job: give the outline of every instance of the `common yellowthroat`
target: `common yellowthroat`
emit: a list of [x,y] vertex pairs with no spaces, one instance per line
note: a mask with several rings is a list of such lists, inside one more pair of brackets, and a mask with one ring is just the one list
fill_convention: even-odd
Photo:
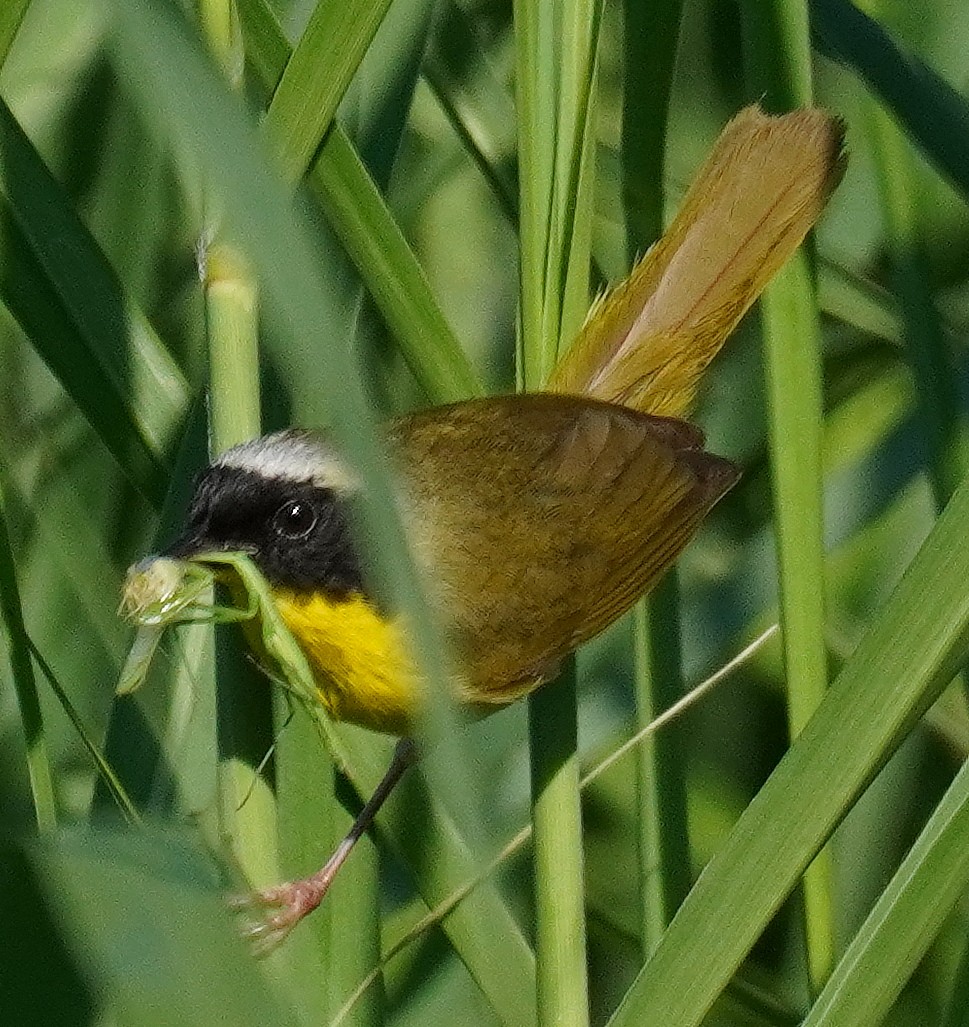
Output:
[[[482,712],[510,703],[554,675],[561,659],[619,617],[657,581],[698,529],[705,514],[739,478],[737,466],[704,450],[701,431],[681,419],[705,367],[777,268],[800,243],[842,175],[840,123],[817,110],[772,119],[751,107],[730,123],[691,188],[673,225],[624,282],[599,302],[544,392],[473,400],[399,417],[385,431],[401,515],[432,608],[454,653],[456,696]],[[269,582],[279,612],[311,664],[321,702],[333,717],[395,734],[406,735],[416,712],[419,683],[403,642],[402,625],[370,593],[348,505],[358,486],[353,472],[322,434],[292,429],[246,443],[221,454],[198,478],[185,532],[166,555],[183,559],[236,550],[248,553]],[[318,875],[264,894],[278,909],[272,927],[283,931],[319,902],[348,845]]]

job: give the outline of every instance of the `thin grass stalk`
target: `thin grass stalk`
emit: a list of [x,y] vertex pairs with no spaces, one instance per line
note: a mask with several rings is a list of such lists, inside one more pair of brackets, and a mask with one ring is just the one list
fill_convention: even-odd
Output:
[[[662,4],[625,0],[622,153],[622,180],[628,259],[631,265],[662,233],[664,225],[666,133],[669,103],[683,6],[681,2]],[[651,738],[636,750],[641,948],[645,958],[651,954],[689,888],[691,864],[683,751],[680,732],[672,730]],[[678,579],[674,568],[650,597],[636,606],[634,613],[634,665],[637,725],[642,728],[683,693]]]
[[58,826],[52,767],[31,655],[30,643],[24,621],[14,557],[7,525],[4,497],[5,485],[5,470],[0,466],[0,617],[3,623],[10,673],[20,715],[26,759],[26,764],[36,824],[41,835],[50,833]]
[[[379,929],[379,911],[380,899],[378,850],[368,837],[359,843],[352,859],[342,869],[327,898],[330,925],[329,944],[331,951],[340,955],[329,961],[330,972],[326,981],[328,1018],[336,1016],[360,981],[381,959],[381,933]],[[374,1027],[385,1022],[383,979],[381,974],[348,1012],[343,1022],[350,1027]],[[346,831],[360,804],[350,782],[338,777],[336,795],[344,800],[345,810],[337,806],[333,811],[334,825],[338,834]],[[372,930],[365,928],[360,921],[361,911],[371,911]]]
[[[268,702],[247,702],[239,684],[245,677],[236,637],[230,643],[225,632],[217,633],[216,710],[219,751],[218,779],[220,832],[230,854],[249,886],[266,886],[279,876],[275,802],[266,781],[255,770],[269,746]],[[257,290],[247,260],[233,244],[204,240],[200,243],[209,363],[209,419],[212,456],[260,434],[261,420],[259,390]],[[242,37],[233,0],[199,0],[199,15],[202,37],[232,88],[241,84]],[[219,233],[215,222],[205,227],[205,232]]]
[[[241,683],[249,677],[236,638],[223,631],[217,632],[217,730],[220,750],[219,787],[220,829],[229,852],[250,886],[267,886],[279,877],[274,800],[266,781],[254,771],[271,745],[268,693],[242,689]],[[256,289],[246,262],[235,248],[221,242],[212,246],[205,257],[204,284],[210,379],[209,401],[210,441],[213,456],[260,434]]]
[[[769,434],[787,696],[789,735],[796,739],[820,703],[827,687],[822,489],[822,428],[823,410],[820,320],[812,272],[806,253],[800,250],[767,288],[760,305],[769,405]],[[768,106],[781,111],[812,103],[811,56],[807,5],[801,0],[749,0],[743,7],[747,75],[751,96],[765,96]],[[803,884],[804,920],[809,992],[816,993],[830,972],[834,956],[833,872],[829,852],[823,851],[805,875]]]
[[555,53],[554,5],[531,0],[516,0],[513,6],[516,46],[515,97],[518,126],[519,192],[519,247],[520,283],[518,350],[518,382],[520,388],[541,388],[550,373],[559,340],[543,338],[546,281],[553,181],[555,166],[557,68]]
[[244,62],[244,54],[235,0],[197,0],[199,21],[202,34],[214,59],[232,88],[241,87]]
[[[317,871],[334,849],[342,833],[335,792],[335,771],[312,716],[301,706],[289,704],[277,689],[273,689],[273,787],[276,803],[276,824],[281,874],[285,880],[299,879]],[[285,982],[293,1003],[308,1022],[324,1021],[336,1007],[330,1002],[334,979],[348,961],[349,946],[338,944],[332,930],[335,909],[341,907],[343,895],[332,893],[299,930],[293,933],[273,958],[285,963]],[[360,938],[372,937],[371,920],[354,907],[359,920],[357,930]],[[366,846],[361,846],[360,863],[368,864]],[[255,685],[265,689],[264,681]]]
[[[571,341],[587,308],[592,184],[590,112],[594,88],[600,5],[579,0],[559,6],[526,0],[515,4],[517,101],[519,124],[521,297],[518,381],[526,388],[542,388],[562,347]],[[535,865],[538,1024],[581,1024],[588,1021],[583,872],[574,665],[571,661],[567,674],[529,699]]]
[[849,0],[811,0],[812,26],[822,52],[852,69],[893,114],[899,124],[932,163],[965,197],[969,197],[969,107],[963,95],[945,81],[938,72],[909,49],[900,45],[881,25]]
[[[654,951],[669,923],[688,892],[691,881],[691,864],[684,751],[682,731],[676,725],[647,739],[636,751],[637,782],[640,918],[640,941],[644,959]],[[637,725],[641,730],[682,695],[682,667],[678,579],[674,568],[648,599],[634,607],[634,641]]]
[[682,0],[668,0],[662,3],[624,0],[622,150],[622,184],[627,235],[627,254],[632,262],[663,233],[664,219],[667,121],[683,6]]

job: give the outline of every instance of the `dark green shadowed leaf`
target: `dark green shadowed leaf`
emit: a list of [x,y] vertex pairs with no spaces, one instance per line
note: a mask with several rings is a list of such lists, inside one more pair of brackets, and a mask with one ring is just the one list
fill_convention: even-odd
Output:
[[35,346],[132,481],[156,505],[160,505],[166,487],[168,452],[187,407],[187,389],[180,371],[139,310],[124,293],[118,279],[6,105],[0,101],[0,145],[3,199],[0,203],[0,226],[4,239],[0,294]]
[[56,895],[53,913],[76,959],[100,972],[105,999],[124,1023],[144,1027],[231,1024],[235,1027],[296,1026],[299,1022],[267,985],[262,972],[246,951],[224,905],[218,871],[194,846],[175,835],[119,835],[107,831],[73,835],[32,854],[32,865],[48,891]]
[[848,65],[861,76],[932,162],[965,196],[969,198],[969,103],[924,62],[898,44],[884,28],[848,0],[811,0],[812,28],[819,50]]

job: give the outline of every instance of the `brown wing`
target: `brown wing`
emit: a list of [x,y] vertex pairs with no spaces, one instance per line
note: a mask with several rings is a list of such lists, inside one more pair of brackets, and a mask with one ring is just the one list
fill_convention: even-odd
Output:
[[576,397],[532,394],[485,399],[439,408],[395,421],[390,431],[409,500],[408,517],[419,563],[425,568],[431,597],[463,663],[470,699],[482,703],[506,703],[553,672],[561,658],[621,615],[653,584],[691,538],[704,514],[738,479],[737,467],[702,450],[702,433],[686,422],[640,414],[614,405]]

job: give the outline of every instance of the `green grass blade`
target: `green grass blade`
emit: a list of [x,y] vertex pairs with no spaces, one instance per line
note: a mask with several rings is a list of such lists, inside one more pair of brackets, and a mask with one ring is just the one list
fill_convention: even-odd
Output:
[[516,45],[515,100],[518,123],[520,242],[519,360],[518,375],[520,386],[531,389],[542,387],[552,368],[559,340],[543,338],[543,329],[553,180],[555,168],[556,103],[557,73],[554,46],[553,6],[529,0],[516,0],[514,7],[515,41]]
[[623,66],[622,181],[627,230],[627,256],[633,261],[661,235],[664,224],[664,176],[666,169],[666,138],[670,97],[683,8],[682,0],[656,4],[627,0],[624,4],[625,20]]
[[508,222],[517,223],[518,201],[518,185],[515,165],[506,159],[512,151],[515,120],[515,107],[508,89],[498,80],[487,59],[487,52],[482,49],[480,36],[470,15],[457,3],[449,2],[442,5],[445,11],[440,29],[431,36],[422,69],[425,78],[449,121],[492,190]]
[[187,407],[187,391],[182,374],[135,304],[126,296],[114,272],[5,104],[0,103],[0,148],[3,170],[5,257],[3,298],[44,358],[130,478],[151,501],[160,505],[167,482],[167,453]]
[[140,824],[140,817],[122,782],[101,751],[91,732],[47,661],[31,640],[27,639],[31,652],[54,694],[92,759],[95,765],[101,780],[110,793],[122,814],[129,824],[136,825]]
[[[395,506],[352,355],[344,345],[328,346],[323,374],[318,346],[318,320],[332,306],[306,226],[294,216],[285,192],[262,158],[258,142],[239,109],[221,92],[175,11],[158,8],[144,0],[118,4],[117,61],[119,72],[153,122],[164,127],[196,156],[208,188],[222,198],[228,238],[243,238],[262,291],[279,318],[279,352],[293,380],[293,405],[307,409],[325,397],[333,435],[362,479],[367,503],[362,512],[364,530],[373,541],[374,561],[379,581],[387,583],[387,592],[400,597],[402,609],[415,631],[415,653],[429,661],[442,658],[438,646],[422,640],[434,637],[414,597],[418,594],[411,567],[391,555],[405,552],[399,526],[392,519]],[[473,965],[487,952],[519,953],[502,968],[501,992],[527,996],[510,999],[503,994],[488,995],[496,1004],[527,1002],[528,949],[496,895],[491,895],[489,923],[502,937],[497,947],[479,945],[480,929],[471,919],[447,925],[456,948],[479,978],[497,978],[494,968]],[[425,876],[448,862],[447,851],[420,872]],[[522,987],[508,988],[508,972],[511,965]],[[425,668],[427,681],[442,680],[434,665]],[[508,1022],[523,1022],[522,1017],[508,1013]],[[438,848],[448,841],[442,834]]]
[[962,954],[954,976],[955,980],[941,1027],[967,1027],[969,1023],[969,944]]
[[852,68],[892,113],[906,132],[919,146],[940,172],[948,178],[965,197],[969,197],[969,104],[928,65],[898,44],[884,28],[848,0],[811,0],[812,28],[817,44],[823,52]]
[[[687,804],[686,765],[683,733],[675,726],[645,741],[637,751],[639,839],[640,913],[641,944],[644,957],[652,953],[689,889],[691,881],[691,858]],[[672,570],[645,603],[638,605],[635,612],[636,708],[637,727],[643,729],[682,695],[683,684],[679,592],[676,570]]]
[[588,1022],[588,987],[587,983],[583,864],[575,694],[575,659],[554,684],[545,686],[529,698],[529,735],[530,739],[534,852],[536,945],[539,1024],[582,1024]]
[[[825,630],[825,591],[822,496],[822,426],[823,418],[821,334],[817,301],[808,257],[803,250],[795,254],[764,292],[760,306],[769,401],[769,435],[789,729],[792,739],[799,735],[823,698],[828,682]],[[749,94],[765,97],[768,108],[782,111],[812,104],[812,80],[807,7],[804,0],[772,0],[764,3],[747,3],[743,9]],[[831,855],[824,850],[806,874],[803,883],[805,944],[807,948],[809,986],[815,993],[827,977],[834,959],[834,921]]]
[[61,838],[58,844],[33,853],[32,863],[48,891],[56,895],[55,915],[83,967],[98,967],[99,998],[123,1023],[138,1027],[159,1027],[164,1024],[205,1027],[221,1022],[240,1027],[273,1024],[282,1027],[296,1027],[301,1021],[274,993],[233,931],[220,894],[217,870],[206,857],[176,836],[90,832]]
[[41,833],[49,833],[56,828],[57,814],[51,761],[46,731],[34,674],[30,644],[24,622],[14,557],[7,528],[4,497],[5,487],[5,473],[0,473],[0,615],[3,625],[12,681],[18,704],[26,757],[26,763],[37,827]]
[[[664,219],[667,123],[683,3],[647,4],[629,0],[624,4],[623,105],[621,151],[627,258],[631,265],[663,233]],[[640,944],[645,957],[652,952],[689,889],[692,867],[688,826],[684,739],[675,729],[648,740],[637,751],[639,840]],[[679,590],[676,572],[672,569],[651,596],[635,608],[634,619],[635,684],[637,724],[642,728],[683,693]]]
[[802,1027],[861,1027],[882,1022],[948,916],[969,885],[969,763],[965,763],[854,938],[804,1022]]
[[[481,394],[482,386],[433,295],[421,267],[346,133],[337,122],[328,133],[310,173],[309,185],[320,198],[331,224],[391,330],[410,369],[430,400],[442,403]],[[240,9],[250,57],[267,90],[273,88],[289,57],[289,46],[265,0],[241,0]]]
[[338,125],[333,127],[310,174],[309,187],[320,197],[330,223],[362,277],[363,282],[396,339],[402,356],[431,403],[451,402],[482,394],[484,388],[432,293],[420,265],[371,179],[351,142]]
[[284,178],[295,183],[305,174],[320,143],[333,121],[339,104],[348,86],[389,7],[391,0],[346,0],[340,3],[319,0],[301,38],[289,59],[276,87],[266,117],[267,128],[275,142],[275,148]]
[[[601,4],[577,0],[556,7],[537,0],[520,0],[514,4],[516,36],[516,104],[518,116],[520,217],[520,355],[517,378],[524,387],[536,390],[544,385],[560,352],[570,343],[588,309],[593,177],[593,134],[591,128]],[[532,777],[532,809],[535,837],[535,878],[539,1024],[586,1023],[589,1015],[584,920],[583,857],[579,803],[575,680],[574,666],[560,681],[528,698]]]
[[698,1024],[825,840],[920,715],[943,690],[966,657],[969,630],[969,548],[961,544],[969,508],[969,484],[958,489],[883,610],[872,623],[808,725],[742,816],[685,901],[651,961],[647,964],[611,1021],[612,1027],[654,1022],[676,1023],[680,1027]]

